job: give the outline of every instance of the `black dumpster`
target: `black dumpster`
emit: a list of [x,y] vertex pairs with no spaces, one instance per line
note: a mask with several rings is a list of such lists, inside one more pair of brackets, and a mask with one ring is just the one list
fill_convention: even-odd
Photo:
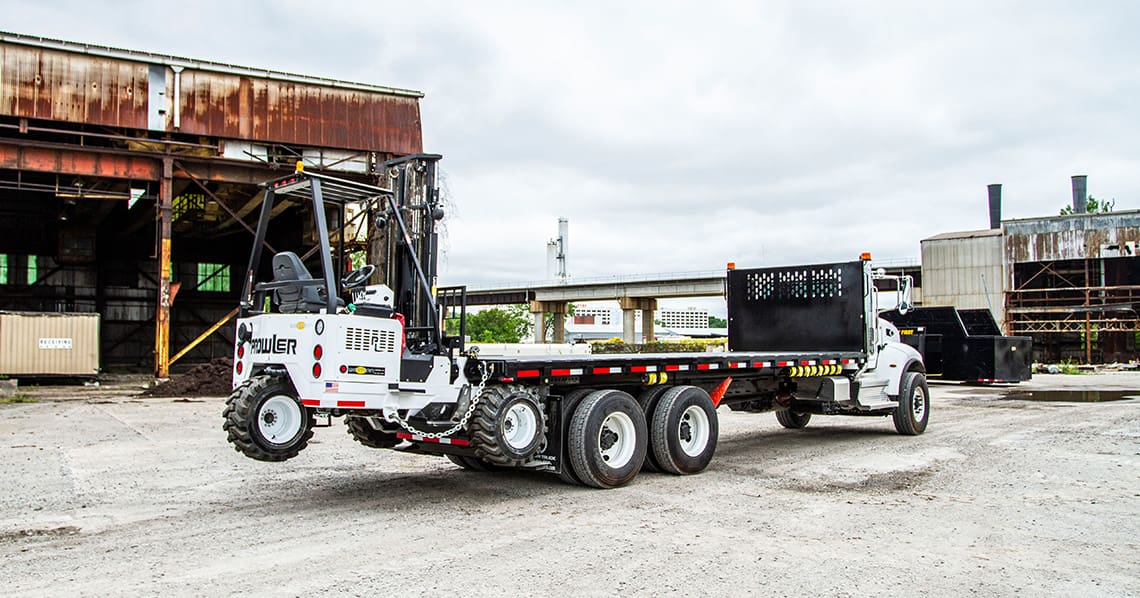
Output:
[[901,315],[897,310],[884,312],[881,316],[899,328],[902,340],[923,354],[928,377],[938,379],[985,383],[1026,381],[1031,378],[1032,338],[1019,336],[1003,336],[989,309],[957,309],[953,307],[921,307],[912,309]]

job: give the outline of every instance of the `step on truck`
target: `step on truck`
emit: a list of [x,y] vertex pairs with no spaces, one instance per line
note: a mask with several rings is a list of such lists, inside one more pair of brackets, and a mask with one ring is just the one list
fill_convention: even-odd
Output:
[[[349,433],[363,446],[444,457],[463,468],[481,471],[517,468],[551,473],[572,484],[611,489],[629,483],[642,469],[680,475],[700,473],[712,461],[718,441],[718,407],[751,412],[772,412],[783,427],[797,429],[819,415],[890,417],[900,435],[920,435],[928,425],[930,401],[921,354],[900,341],[897,328],[878,316],[880,294],[868,255],[852,262],[727,270],[728,348],[727,352],[615,355],[482,355],[465,347],[466,294],[463,287],[436,288],[437,227],[444,214],[435,183],[438,155],[417,155],[386,163],[381,186],[299,171],[267,183],[239,309],[234,352],[233,392],[225,404],[223,429],[236,450],[255,460],[285,461],[305,450],[316,428],[342,417]],[[262,250],[298,236],[269,234],[271,221],[290,212],[311,217],[314,246],[306,253]],[[378,263],[341,273],[337,267],[345,262],[346,226],[355,219],[368,224],[367,254]],[[901,277],[890,307],[906,309],[910,281]]]

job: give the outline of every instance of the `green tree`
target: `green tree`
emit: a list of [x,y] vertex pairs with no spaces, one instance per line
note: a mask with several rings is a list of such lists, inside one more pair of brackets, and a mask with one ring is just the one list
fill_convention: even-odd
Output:
[[[1086,213],[1107,213],[1111,212],[1115,205],[1115,199],[1109,200],[1098,200],[1089,194],[1086,203]],[[1072,205],[1063,207],[1060,211],[1059,215],[1070,215],[1074,213]]]
[[[518,343],[523,338],[529,335],[533,324],[527,305],[511,305],[504,308],[491,308],[468,314],[466,324],[466,331],[472,342],[489,343]],[[458,319],[448,319],[445,324],[449,334],[458,334]]]
[[709,328],[727,328],[728,320],[713,316],[709,316]]

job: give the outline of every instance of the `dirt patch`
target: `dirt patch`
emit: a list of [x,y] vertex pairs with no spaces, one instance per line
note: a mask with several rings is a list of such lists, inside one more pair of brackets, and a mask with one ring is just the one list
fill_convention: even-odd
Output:
[[216,358],[208,363],[195,366],[183,374],[173,377],[168,381],[144,391],[143,396],[168,397],[228,396],[232,389],[232,360],[225,358]]
[[906,471],[879,473],[871,474],[864,478],[857,480],[846,481],[842,480],[817,481],[787,484],[788,488],[795,491],[814,493],[831,493],[839,491],[877,492],[893,492],[910,491],[922,484],[931,477],[931,471]]
[[49,537],[70,536],[75,535],[80,533],[81,529],[75,526],[65,526],[61,527],[40,529],[26,529],[7,532],[0,532],[0,542],[16,540],[35,537]]

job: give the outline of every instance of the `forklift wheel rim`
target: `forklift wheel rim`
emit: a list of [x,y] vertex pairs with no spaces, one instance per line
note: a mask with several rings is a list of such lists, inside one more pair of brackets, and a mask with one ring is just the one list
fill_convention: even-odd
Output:
[[303,415],[301,411],[301,407],[295,399],[286,395],[274,395],[263,402],[258,412],[257,419],[258,433],[270,444],[276,446],[284,446],[289,444],[300,434],[303,423]]
[[521,401],[511,406],[507,411],[503,420],[503,438],[507,445],[513,449],[521,450],[531,446],[538,433],[539,419],[533,408],[528,404]]

